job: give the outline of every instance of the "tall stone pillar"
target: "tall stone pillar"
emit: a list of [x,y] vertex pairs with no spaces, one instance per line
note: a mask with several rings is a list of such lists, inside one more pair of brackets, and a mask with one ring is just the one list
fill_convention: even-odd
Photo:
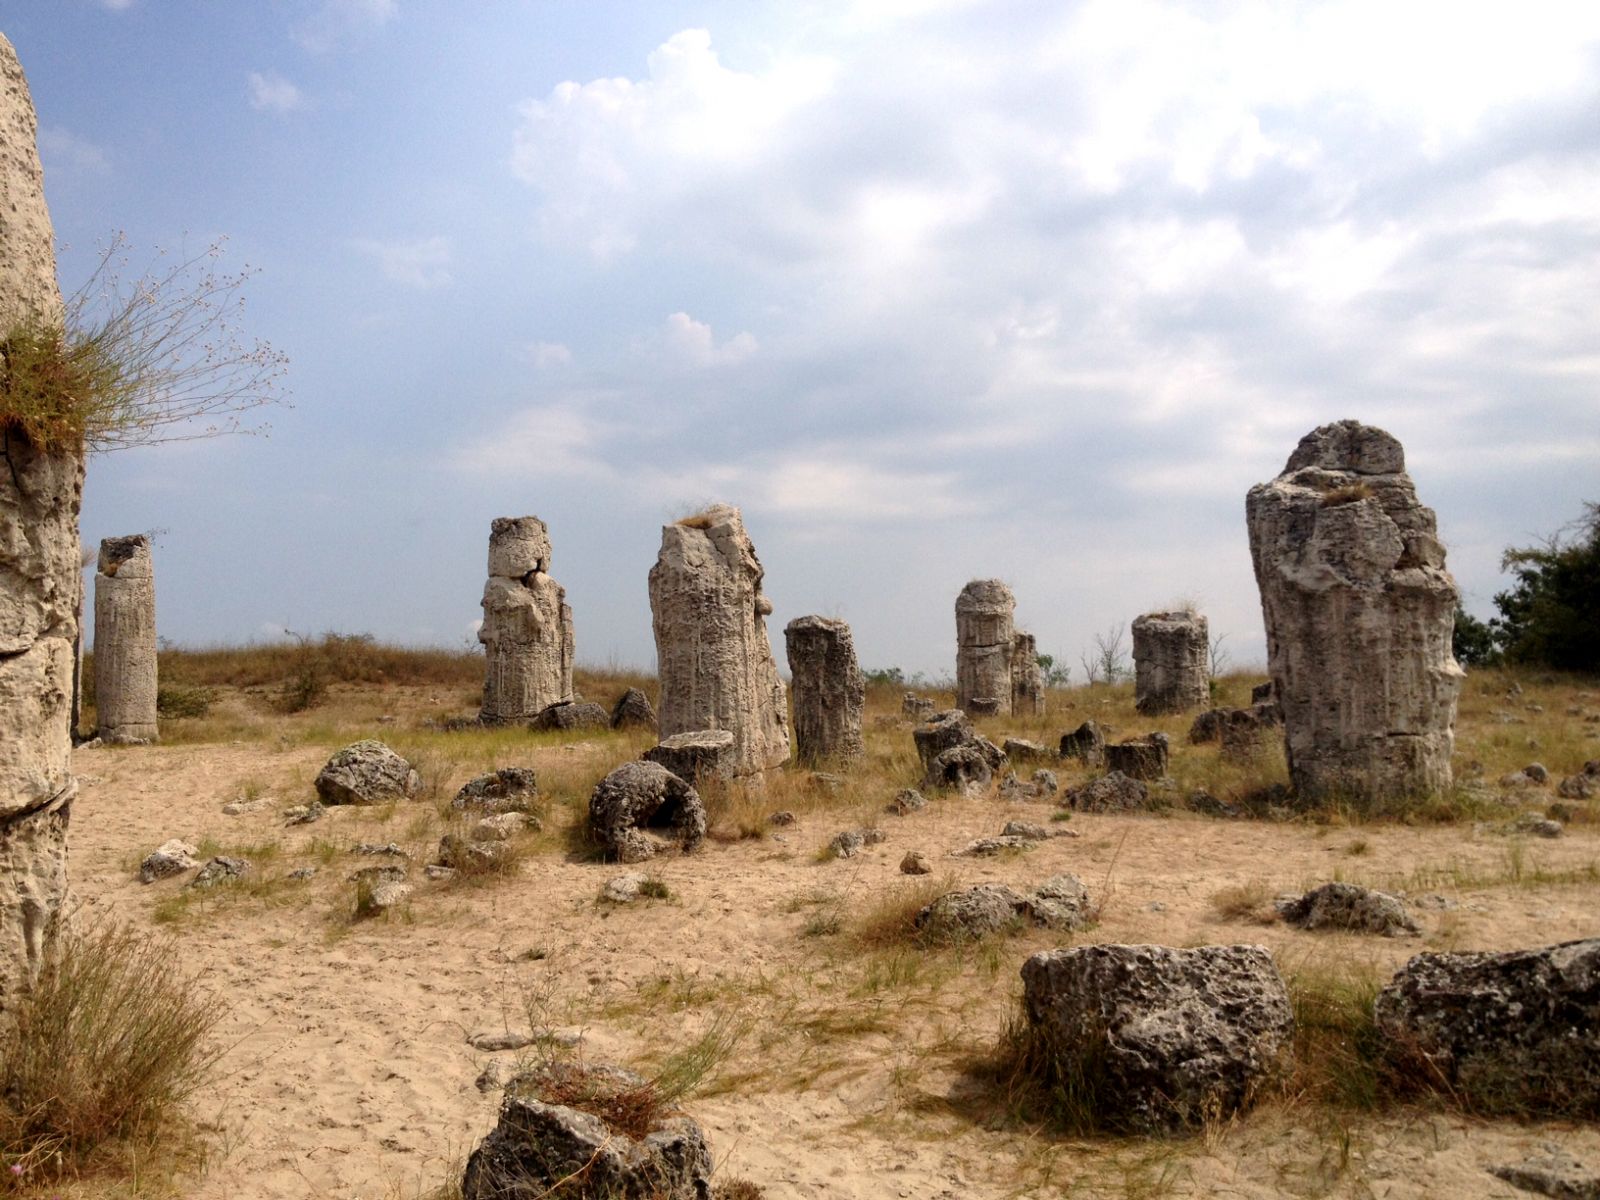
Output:
[[1045,710],[1043,672],[1039,665],[1036,639],[1034,635],[1018,631],[1013,637],[1010,667],[1011,683],[1011,708],[1013,715],[1041,715]]
[[1398,797],[1433,793],[1450,786],[1453,725],[1463,673],[1452,655],[1452,633],[1459,592],[1446,566],[1433,511],[1418,502],[1399,441],[1384,431],[1347,420],[1320,427],[1302,439],[1278,478],[1250,489],[1245,506],[1251,551],[1262,602],[1274,692],[1283,712],[1290,776],[1300,796]]
[[[79,567],[77,522],[84,472],[82,440],[69,445],[40,445],[0,411],[0,607],[0,1022],[6,1022],[56,936],[67,897],[67,827],[76,784],[71,771],[70,716]],[[53,231],[45,204],[36,142],[37,122],[26,81],[10,42],[0,35],[0,350],[19,328],[60,322],[63,312],[55,275]]]
[[488,558],[488,578],[482,598],[483,620],[478,635],[486,650],[486,673],[481,718],[486,725],[530,720],[549,706],[573,701],[572,675],[575,645],[572,611],[565,601],[565,590],[549,576],[551,545],[546,524],[535,516],[496,519],[492,522]]
[[795,619],[784,628],[793,695],[795,747],[797,760],[810,766],[827,761],[846,763],[860,758],[864,753],[862,726],[865,686],[853,645],[850,627],[843,621],[812,615]]
[[970,712],[974,700],[993,701],[994,705],[980,704],[979,709],[987,713],[1010,714],[1012,702],[1012,672],[1015,598],[1009,588],[999,580],[974,580],[965,586],[956,600],[957,649],[956,706]]
[[1208,624],[1205,617],[1187,610],[1143,614],[1132,621],[1133,656],[1135,667],[1135,701],[1138,712],[1148,715],[1180,713],[1209,703],[1209,641]]
[[648,576],[660,684],[659,731],[661,737],[707,729],[728,730],[735,736],[729,769],[736,774],[752,774],[783,763],[789,755],[786,695],[771,652],[765,619],[772,611],[771,601],[760,591],[764,573],[736,508],[718,504],[705,512],[664,527],[659,555]]
[[158,677],[153,567],[149,540],[144,534],[102,539],[95,582],[94,675],[98,735],[107,743],[133,743],[153,741],[158,737],[157,697]]

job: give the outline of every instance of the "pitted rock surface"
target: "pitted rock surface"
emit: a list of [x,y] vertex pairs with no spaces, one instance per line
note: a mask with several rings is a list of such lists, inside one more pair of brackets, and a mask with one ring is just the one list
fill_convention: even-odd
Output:
[[602,706],[593,702],[565,701],[548,706],[539,712],[529,724],[530,728],[537,731],[548,730],[563,731],[596,730],[611,728],[610,717]]
[[483,620],[478,636],[486,651],[486,668],[481,719],[485,725],[529,721],[551,706],[573,701],[572,673],[575,651],[574,621],[562,587],[549,576],[552,548],[546,524],[535,516],[496,518],[491,524],[488,559],[488,577],[482,598]]
[[330,805],[372,805],[413,798],[421,788],[421,779],[410,763],[380,741],[369,739],[354,743],[335,753],[316,777],[315,786],[322,803]]
[[610,716],[610,724],[613,729],[638,728],[653,730],[657,729],[657,719],[655,711],[646,694],[638,688],[629,687],[617,701]]
[[866,686],[857,661],[850,627],[844,621],[812,615],[794,619],[785,628],[786,651],[791,673],[796,758],[804,765],[830,761],[849,763],[865,754],[861,728]]
[[665,738],[656,746],[646,750],[642,756],[643,760],[659,764],[680,778],[694,785],[711,778],[730,779],[735,777],[737,767],[735,735],[724,728],[680,733]]
[[486,814],[532,811],[539,799],[536,771],[530,767],[507,767],[476,777],[461,788],[451,802],[452,809],[481,811]]
[[1156,780],[1167,776],[1169,760],[1169,739],[1165,733],[1152,733],[1141,739],[1133,739],[1104,746],[1104,760],[1108,771],[1121,773],[1133,779]]
[[95,701],[99,737],[107,743],[146,743],[157,739],[157,642],[154,581],[149,537],[142,534],[102,539],[94,585],[94,651]]
[[1010,711],[1014,715],[1039,715],[1045,711],[1045,688],[1043,671],[1038,662],[1037,640],[1033,634],[1018,632],[1013,635],[1010,659],[1011,693]]
[[1149,790],[1144,783],[1113,770],[1104,776],[1067,790],[1064,800],[1066,806],[1077,811],[1088,812],[1143,811],[1150,808]]
[[1209,700],[1209,637],[1206,617],[1187,610],[1145,613],[1132,621],[1132,651],[1135,668],[1135,704],[1140,714],[1155,715],[1183,712],[1203,705]]
[[1012,664],[1015,630],[1012,622],[1016,601],[1009,588],[999,580],[972,580],[961,591],[955,605],[957,634],[956,707],[972,713],[975,699],[993,700],[995,714],[1009,714],[1013,691]]
[[1386,893],[1343,882],[1330,882],[1295,898],[1277,902],[1276,909],[1287,924],[1309,930],[1329,929],[1376,934],[1389,937],[1419,936],[1420,930],[1399,898]]
[[612,771],[596,787],[589,801],[589,824],[592,835],[619,862],[638,862],[669,844],[684,853],[695,851],[703,841],[706,833],[706,814],[699,796],[692,786],[657,763],[629,762]]

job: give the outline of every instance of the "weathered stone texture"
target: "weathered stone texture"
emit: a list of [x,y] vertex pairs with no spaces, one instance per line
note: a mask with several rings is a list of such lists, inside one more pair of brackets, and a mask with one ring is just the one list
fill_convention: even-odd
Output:
[[810,764],[831,760],[848,763],[864,755],[862,724],[865,690],[849,626],[845,622],[813,615],[794,619],[785,628],[786,653],[791,672],[796,756],[801,763]]
[[98,735],[108,743],[154,741],[158,734],[157,705],[157,645],[153,567],[148,536],[138,535],[102,539],[95,582],[94,675]]
[[1209,698],[1209,640],[1207,620],[1204,616],[1186,610],[1146,613],[1132,621],[1132,639],[1135,670],[1135,702],[1139,712],[1150,715],[1184,712],[1207,703]]
[[[83,480],[82,447],[46,451],[0,420],[0,608],[0,1020],[4,1019],[17,993],[30,985],[56,933],[67,898],[66,840],[70,803],[77,789],[70,768],[72,693],[81,582],[77,523]],[[11,44],[0,34],[0,342],[19,323],[59,321],[63,309],[55,278],[53,231],[45,203],[36,140],[37,122],[24,75]]]
[[364,739],[345,747],[331,756],[313,783],[322,803],[330,805],[374,805],[413,798],[422,789],[421,777],[408,761],[383,743],[374,739]]
[[734,734],[733,769],[747,775],[779,765],[789,757],[789,738],[785,690],[773,659],[765,621],[773,606],[761,590],[763,571],[736,507],[717,505],[699,515],[664,527],[660,554],[648,577],[660,682],[659,731],[663,738],[680,733],[711,729],[728,730]]
[[994,714],[1005,715],[1010,712],[1013,691],[1012,670],[1015,598],[1009,588],[1000,580],[972,580],[961,591],[955,604],[957,639],[956,706],[964,711],[973,712],[973,700],[995,700]]
[[572,672],[575,649],[573,618],[562,587],[549,576],[551,546],[546,525],[535,516],[496,519],[492,522],[488,558],[488,578],[482,598],[483,622],[478,635],[486,650],[486,671],[481,719],[487,724],[530,720],[551,706],[572,702]]
[[1038,662],[1037,642],[1034,635],[1018,631],[1013,637],[1010,671],[1011,675],[1011,711],[1013,715],[1036,715],[1045,712],[1045,688],[1043,671]]
[[1274,694],[1283,712],[1290,777],[1302,798],[1339,794],[1377,797],[1432,793],[1450,786],[1454,718],[1463,674],[1450,649],[1459,591],[1447,570],[1433,511],[1418,502],[1399,441],[1383,431],[1349,420],[1321,427],[1304,437],[1277,479],[1250,489],[1246,506],[1251,550],[1264,613]]
[[662,851],[667,838],[685,853],[696,850],[704,839],[707,827],[705,809],[695,788],[657,762],[628,762],[615,769],[597,785],[589,801],[589,823],[592,836],[616,860],[627,863],[643,861]]
[[729,730],[700,730],[671,735],[643,753],[640,757],[645,761],[659,764],[678,777],[696,786],[709,779],[731,780],[735,777],[734,736]]

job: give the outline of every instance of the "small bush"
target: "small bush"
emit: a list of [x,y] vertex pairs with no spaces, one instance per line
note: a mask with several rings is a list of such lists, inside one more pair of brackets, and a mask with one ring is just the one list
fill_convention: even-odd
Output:
[[201,686],[188,686],[177,683],[159,686],[157,693],[157,711],[159,717],[168,719],[205,717],[208,713],[214,697],[212,689]]
[[209,1036],[225,1012],[223,1000],[203,991],[177,971],[178,949],[171,940],[149,938],[120,926],[107,925],[89,933],[65,933],[51,948],[35,985],[16,1010],[17,1032],[7,1043],[0,1064],[4,1101],[0,1106],[0,1150],[10,1162],[31,1164],[30,1177],[77,1172],[97,1149],[115,1141],[152,1141],[177,1120],[179,1105],[201,1085],[220,1053],[209,1046]]
[[1364,482],[1359,482],[1333,488],[1322,495],[1321,500],[1322,507],[1333,507],[1358,502],[1372,497],[1374,493],[1369,485]]
[[991,1068],[1000,1095],[1011,1118],[1032,1124],[1039,1123],[1072,1136],[1086,1136],[1104,1130],[1104,1115],[1117,1107],[1109,1101],[1108,1089],[1112,1086],[1106,1067],[1104,1037],[1086,1036],[1082,1045],[1062,1046],[1059,1034],[1032,1024],[1023,1013],[1017,1012],[1002,1031],[997,1056]]

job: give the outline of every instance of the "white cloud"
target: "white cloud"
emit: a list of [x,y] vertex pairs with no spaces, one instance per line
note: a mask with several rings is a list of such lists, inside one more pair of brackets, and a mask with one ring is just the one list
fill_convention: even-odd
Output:
[[357,239],[353,244],[355,248],[375,261],[384,277],[394,282],[421,289],[439,287],[451,282],[450,268],[453,261],[453,247],[449,238],[440,235],[412,240],[387,242],[370,239]]
[[116,12],[125,11],[133,6],[136,0],[100,0],[101,6],[110,11]]
[[665,324],[664,341],[673,356],[693,366],[704,367],[733,365],[747,360],[757,353],[759,347],[756,338],[748,332],[742,332],[720,344],[716,342],[710,325],[696,320],[680,310],[669,315]]
[[523,349],[522,356],[536,367],[542,370],[571,365],[573,361],[572,351],[565,344],[540,340],[532,343]]
[[57,127],[42,127],[38,134],[38,145],[42,163],[47,173],[74,172],[97,175],[110,173],[111,168],[109,159],[101,147],[64,129]]
[[291,27],[291,36],[304,48],[313,53],[325,53],[367,32],[384,26],[398,14],[397,0],[322,0],[311,14]]
[[296,85],[274,72],[252,72],[248,76],[249,99],[252,107],[257,110],[278,113],[286,113],[302,107],[305,101],[302,92]]

